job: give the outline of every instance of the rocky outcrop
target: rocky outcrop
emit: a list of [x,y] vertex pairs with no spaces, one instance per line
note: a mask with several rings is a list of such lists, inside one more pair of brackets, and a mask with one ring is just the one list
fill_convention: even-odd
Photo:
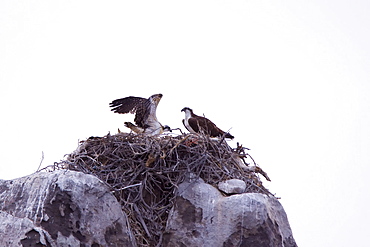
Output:
[[36,173],[26,177],[8,181],[0,180],[0,246],[136,246],[135,241],[128,230],[126,217],[116,199],[102,182],[94,176],[72,171],[61,170],[50,173],[44,172]]
[[[49,173],[41,172],[25,177],[8,181],[0,180],[0,246],[149,246],[142,243],[136,243],[132,233],[129,229],[126,216],[123,212],[121,206],[104,183],[94,176],[67,170],[60,170]],[[228,247],[237,246],[260,247],[293,247],[297,246],[294,240],[284,209],[276,198],[260,193],[241,193],[245,188],[243,181],[231,180],[219,183],[217,188],[194,176],[189,176],[186,181],[178,185],[173,206],[169,213],[166,227],[159,246],[179,247],[190,246],[211,246]],[[140,223],[135,227],[141,227]]]
[[175,204],[169,215],[163,242],[164,246],[178,247],[189,246],[199,246],[228,247],[237,246],[260,247],[276,247],[280,246],[289,247],[297,246],[294,240],[284,209],[277,199],[260,193],[247,193],[224,196],[214,187],[205,183],[200,179],[190,180],[179,185],[178,190],[179,194],[176,198]]

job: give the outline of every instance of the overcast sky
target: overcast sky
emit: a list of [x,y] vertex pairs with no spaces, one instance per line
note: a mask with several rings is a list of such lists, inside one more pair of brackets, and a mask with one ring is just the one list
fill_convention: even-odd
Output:
[[112,114],[108,105],[112,100],[128,96],[148,97],[156,92],[164,95],[158,107],[157,116],[162,123],[185,130],[181,122],[184,116],[180,110],[186,106],[192,108],[196,114],[208,117],[224,130],[230,130],[236,139],[228,143],[234,148],[238,142],[251,149],[250,154],[268,174],[272,181],[263,184],[279,197],[286,211],[296,242],[300,247],[355,246],[368,246],[369,213],[370,117],[370,45],[370,1],[256,1],[202,1],[22,1],[0,1],[0,98],[1,120],[0,179],[11,179],[27,175],[36,171],[44,155],[42,166],[51,165],[76,149],[79,140],[124,130],[123,121],[133,121],[133,115]]

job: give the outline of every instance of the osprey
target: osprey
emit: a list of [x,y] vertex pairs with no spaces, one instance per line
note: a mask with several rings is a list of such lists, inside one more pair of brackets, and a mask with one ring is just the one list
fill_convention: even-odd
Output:
[[201,116],[199,116],[193,113],[192,109],[186,107],[181,110],[185,112],[185,117],[182,121],[187,130],[192,133],[203,133],[208,135],[212,137],[224,137],[232,139],[235,137],[230,134],[225,132],[218,128],[213,122],[206,118]]
[[156,113],[157,106],[161,99],[163,95],[161,94],[154,94],[147,99],[139,97],[130,96],[125,98],[117,99],[110,103],[111,111],[122,114],[131,113],[135,113],[135,117],[134,119],[135,125],[130,122],[124,122],[125,126],[129,128],[136,133],[142,133],[150,135],[155,135],[163,133],[165,131],[171,131],[168,125],[162,126],[160,122],[157,120]]

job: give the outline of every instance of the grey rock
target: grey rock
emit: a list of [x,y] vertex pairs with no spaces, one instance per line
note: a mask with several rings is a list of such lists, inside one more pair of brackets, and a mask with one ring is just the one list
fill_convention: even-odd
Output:
[[127,219],[115,197],[111,194],[109,190],[99,179],[94,176],[72,171],[61,170],[50,173],[42,172],[33,174],[29,176],[12,180],[0,180],[0,225],[0,246],[128,246],[137,246],[127,226]]
[[219,190],[220,190],[227,194],[239,194],[245,192],[246,187],[246,183],[242,180],[238,179],[232,179],[220,182],[219,182],[218,186]]
[[[0,246],[122,246],[137,246],[133,236],[129,229],[127,219],[115,197],[111,193],[104,183],[94,176],[72,171],[61,170],[50,173],[38,173],[25,177],[8,181],[0,180]],[[193,174],[189,174],[187,181],[178,186],[178,193],[175,199],[174,207],[170,211],[161,246],[175,247],[180,246],[201,246],[230,247],[235,246],[276,247],[280,246],[289,247],[297,247],[284,210],[277,198],[257,193],[246,193],[223,196],[219,190],[199,179]],[[232,187],[241,182],[229,180],[226,187]],[[227,194],[232,194],[235,190],[224,189]],[[234,186],[240,189],[244,186]],[[225,186],[220,183],[219,187]]]
[[163,246],[175,247],[180,246],[198,246],[229,247],[233,246],[266,247],[276,247],[280,246],[289,247],[293,247],[297,246],[293,237],[284,209],[277,199],[263,194],[255,193],[250,193],[238,194],[226,197],[221,194],[217,189],[199,179],[200,180],[185,182],[179,185],[178,192],[173,209],[171,211],[167,223],[166,229],[163,240]]

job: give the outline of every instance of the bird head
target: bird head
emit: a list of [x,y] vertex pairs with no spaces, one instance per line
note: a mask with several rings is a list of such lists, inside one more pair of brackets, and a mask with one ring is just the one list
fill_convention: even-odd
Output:
[[164,125],[163,127],[163,131],[166,132],[172,132],[172,130],[168,125]]
[[153,95],[149,97],[151,98],[148,98],[152,101],[150,102],[154,102],[157,106],[163,96],[162,94],[155,94]]
[[183,112],[187,113],[188,112],[193,113],[192,109],[188,108],[189,107],[185,107],[180,111]]

